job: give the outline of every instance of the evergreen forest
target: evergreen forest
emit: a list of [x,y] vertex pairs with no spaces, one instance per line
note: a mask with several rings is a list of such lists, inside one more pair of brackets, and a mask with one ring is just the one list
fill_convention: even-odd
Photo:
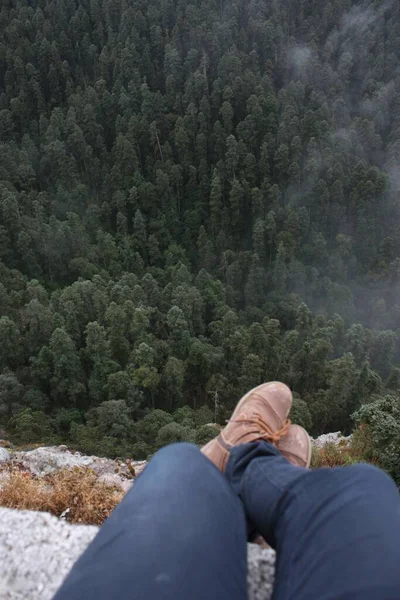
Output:
[[293,420],[306,426],[313,435],[334,431],[351,432],[360,409],[373,420],[379,407],[387,443],[400,438],[400,2],[384,0],[2,0],[0,18],[0,429],[23,443],[68,443],[87,452],[144,458],[169,441],[190,440],[201,445],[216,433],[209,423],[224,423],[241,394],[264,381],[282,380],[294,390]]

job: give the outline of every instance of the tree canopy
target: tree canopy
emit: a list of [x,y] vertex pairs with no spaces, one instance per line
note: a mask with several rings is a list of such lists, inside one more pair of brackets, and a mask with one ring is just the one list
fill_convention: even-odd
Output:
[[[400,4],[373,0],[282,0],[278,3],[243,0],[16,0],[0,7],[0,386],[0,424],[24,440],[58,439],[108,453],[136,452],[138,457],[175,438],[194,441],[208,438],[198,411],[208,410],[212,420],[222,424],[242,393],[263,381],[279,379],[292,387],[298,399],[294,414],[315,433],[352,428],[352,414],[364,404],[399,393],[400,271]],[[179,416],[186,406],[195,415]]]

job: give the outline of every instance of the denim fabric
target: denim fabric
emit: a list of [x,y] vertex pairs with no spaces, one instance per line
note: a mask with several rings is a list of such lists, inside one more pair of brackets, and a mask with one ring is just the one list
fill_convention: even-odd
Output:
[[187,444],[175,444],[159,451],[103,526],[94,540],[78,561],[55,598],[59,600],[182,600],[243,600],[246,596],[246,529],[244,513],[241,503],[226,480],[212,463],[194,446]]
[[238,446],[232,450],[227,469],[227,477],[246,508],[247,519],[277,551],[277,568],[273,600],[395,600],[400,598],[400,498],[393,480],[382,471],[370,465],[362,464],[332,469],[305,470],[291,465],[270,445],[264,442]]
[[249,528],[260,532],[277,551],[277,568],[273,600],[398,600],[400,596],[400,502],[398,492],[392,480],[379,469],[366,465],[311,471],[292,466],[267,442],[258,442],[233,448],[224,476],[195,447],[188,444],[176,444],[163,449],[156,454],[131,490],[103,526],[92,543],[76,564],[54,600],[160,600],[246,600],[246,519]]

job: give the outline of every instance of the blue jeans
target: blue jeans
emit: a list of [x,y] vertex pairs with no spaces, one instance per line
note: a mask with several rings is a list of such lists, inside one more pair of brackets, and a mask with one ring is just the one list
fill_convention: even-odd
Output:
[[133,487],[103,526],[94,540],[75,565],[54,600],[212,600],[246,600],[246,552],[247,528],[256,529],[277,552],[276,578],[273,600],[398,600],[400,596],[400,502],[396,486],[386,474],[377,468],[363,464],[333,469],[306,470],[291,465],[267,442],[256,442],[232,449],[225,476],[194,446],[187,444],[173,445],[158,451]]

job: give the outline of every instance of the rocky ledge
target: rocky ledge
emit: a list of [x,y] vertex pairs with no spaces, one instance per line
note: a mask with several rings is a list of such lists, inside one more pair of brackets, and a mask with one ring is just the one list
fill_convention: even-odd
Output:
[[[86,525],[73,525],[48,513],[0,508],[0,556],[8,558],[0,561],[0,600],[50,600],[66,575],[74,563],[96,534],[98,527]],[[86,456],[78,452],[72,452],[66,446],[50,447],[41,447],[27,451],[16,451],[11,448],[7,449],[0,446],[0,461],[4,468],[0,470],[0,497],[2,484],[10,475],[10,470],[17,469],[28,475],[40,478],[61,469],[77,468],[87,468],[96,473],[100,481],[127,492],[134,483],[134,479],[146,465],[146,461],[130,461],[114,460],[92,456]],[[274,575],[275,553],[271,550],[249,543],[248,548],[248,583],[250,600],[270,600]]]
[[[0,463],[5,463],[9,466],[14,466],[18,469],[39,477],[46,475],[59,470],[77,467],[91,469],[98,477],[99,481],[107,485],[119,488],[126,493],[132,485],[134,479],[145,467],[147,461],[115,460],[93,456],[87,456],[80,453],[70,451],[66,446],[62,445],[54,447],[41,447],[28,451],[13,451],[0,447]],[[0,472],[0,491],[2,480],[8,477],[8,471]]]
[[[50,600],[76,560],[96,534],[97,528],[93,526],[79,525],[72,525],[46,513],[27,511],[22,511],[0,508],[0,555],[3,559],[0,563],[0,599],[5,600]],[[249,600],[269,600],[271,596],[274,573],[275,553],[271,550],[248,544],[248,578]]]

